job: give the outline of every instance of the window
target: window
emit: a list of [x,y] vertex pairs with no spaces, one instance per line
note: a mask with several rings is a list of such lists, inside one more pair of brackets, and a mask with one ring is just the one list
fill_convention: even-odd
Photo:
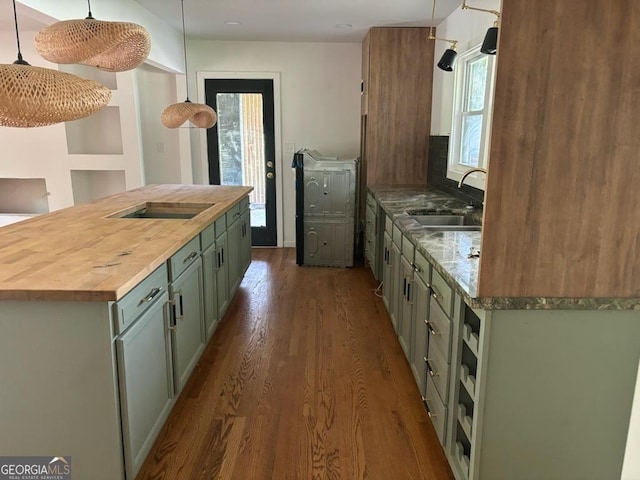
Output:
[[[490,122],[493,99],[494,57],[480,53],[480,45],[460,55],[455,71],[455,90],[447,176],[457,182],[466,170],[477,167],[487,168],[488,164],[488,151],[490,132]],[[480,173],[467,177],[465,183],[484,190],[485,176]]]

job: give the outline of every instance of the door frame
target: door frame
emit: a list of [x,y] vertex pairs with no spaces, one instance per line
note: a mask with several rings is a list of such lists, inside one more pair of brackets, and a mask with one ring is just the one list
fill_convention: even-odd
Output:
[[[198,98],[203,104],[205,97],[205,79],[265,79],[273,81],[274,109],[275,172],[276,178],[275,184],[276,188],[276,222],[277,238],[276,247],[283,248],[284,227],[283,208],[284,171],[282,145],[281,104],[280,72],[233,72],[197,71],[197,80]],[[200,170],[203,183],[209,185],[209,173],[207,147],[207,137],[205,129],[197,129],[198,133],[200,156]]]

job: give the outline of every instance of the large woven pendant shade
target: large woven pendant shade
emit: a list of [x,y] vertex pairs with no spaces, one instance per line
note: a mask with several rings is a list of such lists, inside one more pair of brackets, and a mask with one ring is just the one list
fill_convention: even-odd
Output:
[[[217,116],[215,110],[206,104],[194,103],[189,100],[188,89],[188,82],[187,85],[187,97],[184,102],[173,104],[165,108],[161,115],[161,121],[166,128],[178,128],[189,120],[196,127],[208,129],[214,126],[217,120]],[[185,27],[184,4],[184,0],[181,0],[183,44],[185,67],[185,74],[187,74],[186,33]]]
[[151,46],[148,32],[141,26],[135,23],[102,21],[94,19],[89,11],[89,17],[83,19],[60,21],[44,28],[36,35],[35,42],[36,49],[42,57],[54,63],[63,64],[73,64],[77,63],[94,66],[102,70],[114,72],[120,72],[134,69],[145,61],[149,54]]
[[13,4],[17,49],[17,60],[12,64],[0,64],[0,125],[12,127],[36,127],[83,118],[96,112],[108,104],[111,98],[111,91],[97,82],[86,80],[74,75],[50,69],[32,66],[22,59],[15,0]]
[[176,128],[182,125],[188,120],[197,127],[208,129],[215,125],[217,118],[215,111],[209,105],[194,103],[188,100],[184,102],[173,104],[164,109],[161,115],[161,120],[164,126],[171,128]]
[[96,112],[108,104],[111,98],[111,90],[94,81],[86,80],[74,75],[50,69],[21,64],[2,64],[0,68],[0,125],[12,127],[38,127],[83,118]]

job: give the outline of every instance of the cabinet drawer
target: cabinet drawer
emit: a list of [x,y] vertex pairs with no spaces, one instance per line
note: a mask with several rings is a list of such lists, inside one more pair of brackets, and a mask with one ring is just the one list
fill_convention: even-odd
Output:
[[186,268],[190,266],[199,255],[201,250],[200,247],[200,241],[199,236],[196,236],[185,245],[169,259],[169,276],[171,281],[175,280]]
[[425,284],[431,284],[431,266],[427,259],[416,249],[414,259],[415,269],[417,276],[421,278]]
[[200,233],[201,245],[203,251],[205,250],[215,243],[215,237],[216,239],[215,230],[215,223],[213,223],[207,227]]
[[440,353],[446,362],[450,364],[450,355],[451,351],[450,347],[451,327],[451,322],[447,316],[446,316],[437,302],[431,301],[430,303],[428,328],[429,334],[429,349],[434,347],[438,348]]
[[402,255],[411,263],[415,262],[414,261],[414,250],[415,248],[413,244],[407,237],[403,237],[402,246]]
[[215,226],[215,230],[216,238],[220,237],[226,230],[226,215],[222,215],[222,216],[215,220],[214,224]]
[[166,292],[168,283],[167,266],[163,264],[147,277],[116,303],[116,312],[117,320],[115,328],[116,334],[120,334],[125,331],[130,324],[135,320],[158,299],[161,297],[161,293]]
[[373,234],[375,233],[376,217],[375,211],[367,206],[366,211],[366,215],[367,231],[371,232]]
[[430,376],[427,377],[427,382],[425,399],[431,420],[442,445],[445,444],[447,408],[444,405],[437,391]]
[[435,298],[440,305],[447,316],[451,318],[453,303],[453,293],[451,288],[439,273],[434,269],[432,272],[432,279],[431,283],[432,287],[432,298]]
[[385,215],[385,232],[386,232],[391,236],[393,232],[393,221],[392,219],[389,215]]
[[241,212],[240,211],[240,204],[237,204],[232,207],[226,212],[226,224],[228,228],[231,225],[236,221],[237,221],[240,216]]
[[392,238],[394,243],[400,248],[401,248],[402,244],[402,238],[403,236],[401,231],[395,224],[393,227]]
[[431,378],[443,402],[446,403],[448,398],[449,382],[449,371],[450,367],[437,348],[433,346],[428,350],[427,359],[427,373]]
[[243,213],[249,209],[249,197],[244,197],[240,202],[240,213]]

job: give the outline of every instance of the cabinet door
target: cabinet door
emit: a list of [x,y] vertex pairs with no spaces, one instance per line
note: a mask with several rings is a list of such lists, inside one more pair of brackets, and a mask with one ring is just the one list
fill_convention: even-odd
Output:
[[204,329],[203,286],[202,263],[201,259],[197,259],[194,263],[171,284],[171,291],[174,315],[173,320],[174,325],[173,336],[173,358],[176,393],[181,391],[195,366],[204,346]]
[[413,374],[422,396],[425,397],[426,375],[427,375],[426,362],[428,336],[426,323],[428,314],[428,307],[430,295],[430,291],[425,283],[416,275],[413,282],[414,308],[414,318],[411,367]]
[[170,320],[167,312],[168,296],[165,291],[132,325],[116,342],[125,463],[127,478],[134,478],[155,440],[171,409],[173,398],[173,388],[171,346],[168,324]]
[[393,241],[391,248],[391,260],[392,264],[391,269],[391,274],[392,282],[395,286],[393,292],[391,316],[392,323],[397,334],[399,331],[399,324],[400,312],[403,299],[403,280],[402,271],[400,267],[400,256],[401,258],[400,250],[397,244]]
[[244,276],[251,262],[251,234],[250,215],[250,211],[246,210],[241,217],[241,236],[240,265],[241,263],[240,275]]
[[411,359],[412,354],[411,350],[413,329],[413,300],[415,293],[413,290],[413,267],[404,255],[401,255],[402,284],[403,288],[403,292],[399,323],[399,340],[409,363]]
[[383,263],[382,267],[383,269],[382,275],[383,279],[383,301],[390,315],[394,307],[393,306],[395,287],[396,286],[392,279],[392,265],[393,257],[391,248],[392,246],[392,240],[390,235],[385,231],[384,236]]
[[217,293],[216,270],[216,249],[214,244],[209,247],[202,255],[203,275],[203,282],[204,320],[206,336],[207,341],[211,338],[218,323]]
[[232,297],[238,288],[242,277],[241,272],[240,255],[242,235],[241,234],[241,221],[238,219],[227,228],[229,246],[227,258],[228,264],[227,262],[230,297]]
[[227,263],[228,247],[228,240],[227,233],[225,232],[217,237],[216,242],[216,255],[215,260],[217,265],[216,270],[217,305],[218,307],[218,319],[221,320],[229,305],[229,296]]

